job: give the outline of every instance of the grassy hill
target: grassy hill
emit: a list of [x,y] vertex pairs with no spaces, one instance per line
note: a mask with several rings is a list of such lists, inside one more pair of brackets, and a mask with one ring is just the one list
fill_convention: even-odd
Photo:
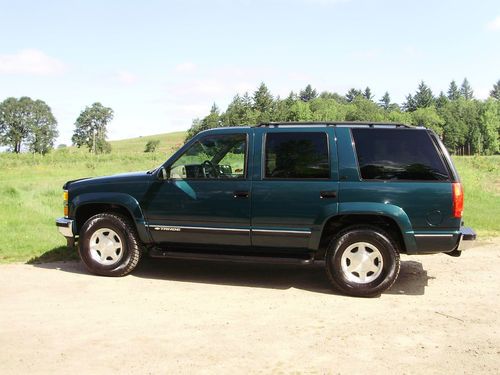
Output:
[[171,153],[183,145],[186,136],[186,132],[172,132],[174,133],[169,133],[126,139],[122,140],[110,141],[113,152],[126,153],[143,153],[146,143],[151,140],[160,140],[158,151],[167,153]]
[[[54,151],[46,156],[23,154],[17,155],[0,152],[0,262],[25,261],[42,256],[42,260],[64,259],[76,255],[65,248],[65,240],[58,234],[53,219],[62,216],[62,185],[68,180],[83,177],[106,175],[124,172],[150,169],[162,163],[183,143],[185,133],[179,132],[110,142],[114,150],[110,154],[95,156],[84,150],[71,147]],[[466,224],[476,229],[480,236],[500,236],[500,160],[500,156],[455,157],[455,162],[465,186],[465,218]],[[149,139],[160,139],[159,150],[153,153],[143,153],[145,145]]]

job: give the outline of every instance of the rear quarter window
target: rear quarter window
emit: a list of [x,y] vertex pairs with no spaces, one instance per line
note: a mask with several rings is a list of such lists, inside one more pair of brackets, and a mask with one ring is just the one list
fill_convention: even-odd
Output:
[[445,181],[449,180],[449,174],[437,150],[428,133],[424,130],[402,129],[351,129],[362,180],[402,180]]

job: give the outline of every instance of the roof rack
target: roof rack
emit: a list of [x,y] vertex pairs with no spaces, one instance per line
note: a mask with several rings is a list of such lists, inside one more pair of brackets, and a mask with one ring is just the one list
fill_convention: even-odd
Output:
[[307,121],[305,122],[262,122],[254,127],[267,127],[290,126],[317,125],[334,126],[357,126],[380,127],[386,127],[390,126],[408,128],[417,128],[411,125],[401,123],[381,122],[352,121],[325,122],[323,121]]

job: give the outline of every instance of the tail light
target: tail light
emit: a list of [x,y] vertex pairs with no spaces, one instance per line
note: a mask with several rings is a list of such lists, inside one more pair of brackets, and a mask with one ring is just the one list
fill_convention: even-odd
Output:
[[457,218],[461,218],[463,213],[464,196],[462,184],[460,183],[453,183],[452,186],[452,190],[453,212],[453,217]]

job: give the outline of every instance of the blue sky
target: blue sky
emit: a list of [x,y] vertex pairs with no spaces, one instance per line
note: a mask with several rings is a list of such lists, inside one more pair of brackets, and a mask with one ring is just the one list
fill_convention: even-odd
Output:
[[309,83],[319,90],[335,91],[344,94],[350,87],[363,88],[369,85],[378,100],[387,89],[395,102],[402,102],[409,91],[413,91],[423,78],[436,93],[446,89],[452,78],[460,82],[466,75],[479,98],[486,98],[494,82],[500,79],[500,2],[496,0],[475,1],[311,0],[283,0],[253,1],[246,0],[178,1],[6,1],[0,0],[0,101],[10,96],[26,96],[47,101],[59,122],[60,142],[69,143],[76,117],[84,107],[98,101],[115,109],[115,118],[109,126],[109,139],[116,139],[188,129],[193,118],[206,115],[214,101],[223,109],[236,93],[253,92],[263,80],[273,93],[286,96],[290,90],[298,91]]

